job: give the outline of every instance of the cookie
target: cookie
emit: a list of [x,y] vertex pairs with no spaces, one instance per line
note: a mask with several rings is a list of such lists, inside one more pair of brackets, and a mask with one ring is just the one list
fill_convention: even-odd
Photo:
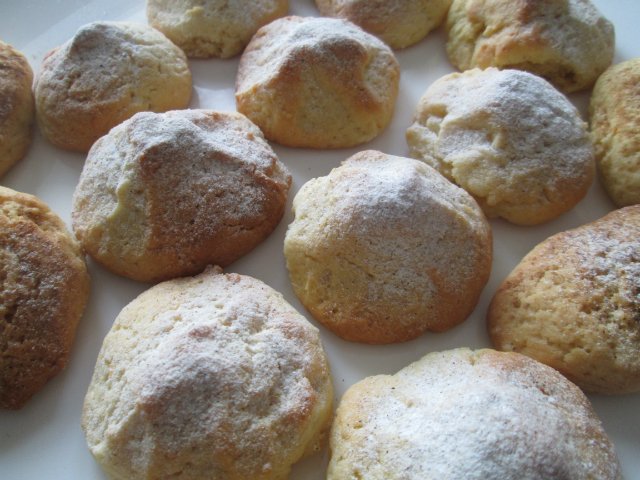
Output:
[[147,18],[151,26],[158,29],[183,50],[189,58],[209,58],[214,57],[227,58],[240,54],[257,30],[262,26],[286,14],[288,10],[288,0],[258,0],[239,2],[230,2],[223,0],[147,0],[146,8]]
[[577,110],[569,100],[545,80],[527,72],[490,68],[486,70],[476,69],[444,76],[431,85],[418,104],[413,122],[406,134],[411,156],[426,162],[452,181],[472,194],[489,217],[500,217],[519,225],[533,225],[549,221],[574,207],[586,194],[593,180],[595,170],[593,149],[586,126]]
[[0,41],[0,176],[7,172],[14,164],[24,157],[31,142],[32,134],[32,125],[34,118],[34,101],[31,88],[33,79],[32,69],[23,54],[4,42]]
[[616,205],[620,207],[640,203],[640,119],[640,58],[635,58],[611,67],[598,79],[591,96],[590,113],[591,136],[595,147],[596,158],[601,180],[607,192]]
[[46,54],[36,79],[35,88],[36,114],[40,128],[45,137],[58,147],[77,151],[86,152],[98,138],[108,133],[111,128],[141,111],[152,111],[159,112],[187,107],[191,97],[191,75],[184,53],[159,32],[149,26],[126,22],[94,22],[83,26],[68,42]]
[[422,162],[372,151],[364,151],[351,157],[327,176],[310,180],[300,189],[293,202],[294,219],[285,236],[284,253],[294,292],[316,320],[344,339],[375,344],[407,341],[429,331],[444,331],[462,322],[473,310],[490,273],[492,257],[492,239],[489,225],[477,204],[469,195]]
[[288,304],[281,295],[256,279],[235,274],[224,274],[212,267],[199,276],[174,280],[157,285],[141,295],[122,310],[104,341],[84,403],[82,424],[90,451],[111,479],[181,478],[185,480],[252,479],[287,479],[292,464],[308,453],[315,452],[326,434],[332,415],[332,385],[328,366],[318,331]]
[[251,250],[271,233],[282,217],[291,180],[290,174],[264,139],[259,129],[241,114],[200,110],[182,110],[163,113],[141,112],[116,127],[96,142],[90,151],[74,194],[72,216],[73,230],[87,252],[97,261],[115,273],[140,281],[153,282],[201,272],[208,264],[226,266]]
[[345,19],[354,23],[370,33],[374,34],[394,49],[405,48],[422,40],[428,33],[442,24],[452,0],[398,0],[390,2],[385,0],[315,0],[319,10],[323,15]]
[[543,77],[565,92],[572,92],[591,87],[601,73],[610,65],[614,55],[615,41],[614,27],[597,9],[590,0],[548,0],[543,2],[526,0],[453,0],[446,23],[447,33],[447,52],[453,65],[462,71],[475,67],[486,68],[491,66],[524,70]]
[[566,478],[611,480],[623,478],[613,446],[585,395],[556,371],[523,355],[483,350],[457,349],[428,355],[392,375],[381,375],[367,378],[351,387],[340,400],[331,434],[331,456],[327,480],[357,479],[380,480],[467,479],[514,479],[529,480]]
[[329,148],[345,148],[364,143],[379,135],[391,120],[397,95],[399,79],[399,65],[391,49],[378,39],[348,21],[335,19],[291,16],[276,20],[258,31],[245,50],[241,58],[236,82],[236,109],[248,117],[261,128],[267,139],[290,147]]
[[89,296],[89,279],[82,250],[76,240],[70,235],[61,219],[44,203],[36,197],[0,186],[0,408],[20,409],[52,378],[64,369],[68,361],[76,330]]
[[558,370],[586,391],[610,394],[619,394],[640,391],[640,226],[640,206],[631,206],[613,212],[594,222],[552,236],[535,247],[508,276],[495,294],[488,312],[488,327],[493,344],[500,350],[516,351],[532,357]]

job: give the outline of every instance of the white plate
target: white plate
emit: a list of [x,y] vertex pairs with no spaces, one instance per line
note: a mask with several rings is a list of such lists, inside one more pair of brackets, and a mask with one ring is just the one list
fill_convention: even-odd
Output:
[[[149,286],[115,276],[89,260],[92,288],[90,302],[79,329],[69,368],[53,380],[20,411],[0,411],[0,479],[105,479],[88,451],[80,427],[81,407],[101,342],[121,308]],[[405,344],[386,346],[367,346],[344,342],[320,327],[331,365],[338,400],[351,383],[371,374],[393,373],[429,352],[464,346],[475,348],[490,346],[485,329],[484,317],[489,300],[499,283],[534,245],[556,232],[577,226],[597,218],[614,208],[596,182],[584,201],[560,219],[538,227],[516,227],[501,221],[493,221],[495,258],[491,278],[474,313],[466,322],[446,333],[426,335]],[[357,149],[318,151],[274,147],[283,162],[290,168],[294,179],[290,200],[305,181],[313,177],[325,175],[341,161],[367,147],[406,157],[408,152],[404,136],[419,97],[434,80],[452,70],[445,53],[443,31],[435,31],[419,44],[397,53],[402,70],[399,98],[392,124],[379,138]],[[46,51],[68,40],[81,25],[94,20],[131,20],[146,22],[143,2],[127,0],[97,0],[92,2],[77,0],[3,0],[0,4],[0,38],[24,52],[36,72]],[[37,134],[28,155],[1,180],[3,185],[37,195],[45,201],[69,224],[72,194],[83,164],[84,156],[59,150],[51,146]],[[591,395],[591,399],[615,445],[627,479],[640,479],[640,394],[610,397]],[[281,292],[300,312],[305,311],[292,292],[285,269],[282,247],[285,230],[292,218],[289,207],[279,227],[262,245],[226,270],[255,276]],[[237,58],[229,60],[191,61],[194,78],[194,94],[191,106],[224,110],[235,110],[233,90],[237,62]],[[636,0],[593,0],[602,12],[615,24],[617,36],[616,62],[640,55],[640,34],[637,23],[640,18],[640,2]],[[293,471],[292,479],[315,480],[324,479],[327,451],[301,462]],[[291,0],[290,13],[302,15],[318,15],[312,0]],[[572,96],[584,115],[588,94]]]

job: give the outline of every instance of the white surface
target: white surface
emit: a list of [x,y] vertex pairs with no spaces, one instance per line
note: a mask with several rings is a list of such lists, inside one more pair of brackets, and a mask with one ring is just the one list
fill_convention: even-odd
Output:
[[[148,286],[115,276],[89,260],[92,288],[90,302],[79,329],[73,354],[67,370],[53,380],[20,411],[0,411],[0,479],[105,479],[88,451],[80,427],[81,407],[101,342],[121,308]],[[338,400],[349,385],[368,375],[395,372],[428,352],[463,346],[475,348],[489,346],[484,317],[489,300],[500,282],[532,247],[553,233],[596,219],[614,208],[596,182],[585,201],[557,220],[538,227],[516,227],[501,221],[493,221],[495,258],[491,278],[474,313],[465,323],[446,333],[425,335],[411,342],[389,346],[366,346],[344,342],[320,327],[331,365]],[[419,97],[434,80],[452,70],[445,53],[443,32],[437,31],[415,46],[396,53],[402,68],[400,92],[393,122],[381,137],[357,149],[318,151],[273,147],[295,178],[288,203],[304,182],[313,177],[324,175],[353,153],[367,147],[406,157],[407,151],[404,135]],[[91,2],[76,0],[0,0],[0,38],[24,52],[36,72],[46,51],[66,41],[82,24],[99,19],[145,21],[143,1],[119,0],[98,0]],[[69,224],[72,194],[82,167],[84,156],[59,150],[51,146],[37,134],[27,157],[0,181],[3,185],[40,196]],[[614,397],[589,396],[614,442],[627,480],[640,479],[640,394]],[[259,278],[283,294],[300,311],[310,318],[292,293],[285,268],[282,247],[285,230],[292,217],[289,208],[279,227],[262,245],[227,269]],[[234,110],[233,88],[237,63],[236,59],[193,61],[194,93],[191,107]],[[640,55],[640,34],[637,23],[640,18],[640,2],[636,0],[593,0],[617,28],[616,62]],[[291,479],[318,480],[324,478],[327,451],[303,462],[294,469]],[[303,15],[318,15],[312,0],[291,0],[290,13]],[[588,94],[571,97],[584,113]]]

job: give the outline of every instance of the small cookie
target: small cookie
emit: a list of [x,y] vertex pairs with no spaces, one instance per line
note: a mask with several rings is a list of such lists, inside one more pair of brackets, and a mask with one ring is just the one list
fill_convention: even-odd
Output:
[[603,185],[614,203],[620,207],[640,203],[640,58],[636,58],[611,67],[598,79],[591,96],[590,111],[591,135],[595,147],[596,159]]
[[65,368],[75,336],[75,331],[88,299],[89,291],[89,278],[80,246],[67,230],[62,220],[39,198],[0,186],[0,408],[19,409],[52,378]]
[[427,331],[444,331],[465,320],[474,308],[490,273],[492,257],[491,230],[479,207],[471,197],[422,162],[365,150],[351,157],[327,176],[311,180],[300,189],[293,202],[295,218],[288,228],[285,239],[284,252],[294,292],[315,318],[343,339],[367,343],[389,343],[410,340]]
[[46,54],[36,79],[35,88],[36,112],[40,128],[47,139],[58,147],[84,152],[88,151],[95,140],[108,133],[110,129],[140,111],[154,111],[159,112],[187,107],[191,97],[191,76],[184,53],[159,32],[148,26],[125,22],[96,22],[83,26],[68,42]]
[[97,141],[90,151],[74,195],[72,218],[74,232],[88,253],[97,261],[116,273],[140,281],[153,282],[201,272],[208,264],[228,265],[252,249],[272,232],[282,217],[291,181],[290,175],[254,124],[239,113],[201,110],[181,110],[162,113],[142,112],[112,129],[110,133]]
[[331,457],[327,479],[408,480],[441,479],[512,479],[529,480],[552,479],[582,479],[621,480],[622,473],[612,444],[585,395],[556,371],[522,355],[484,350],[457,349],[438,353],[431,353],[395,374],[370,377],[351,387],[341,399],[331,433]]
[[212,267],[197,277],[177,279],[157,285],[141,295],[122,310],[104,341],[84,403],[82,425],[91,452],[110,478],[124,480],[180,478],[186,480],[254,479],[258,480],[287,479],[292,465],[307,454],[318,450],[331,422],[333,392],[328,364],[317,330],[276,292],[255,278],[233,274],[222,274]]
[[614,27],[597,9],[590,0],[552,0],[542,1],[520,0],[453,0],[446,24],[448,33],[447,52],[453,65],[462,71],[475,67],[486,68],[491,66],[524,70],[543,77],[565,92],[572,92],[591,87],[598,77],[611,63],[614,54],[615,40]]
[[608,394],[619,394],[640,391],[640,235],[640,204],[615,211],[598,220],[575,229],[556,234],[536,246],[507,277],[494,296],[488,314],[489,331],[495,348],[523,353],[557,369],[584,390]]
[[189,58],[208,58],[212,57],[227,58],[240,54],[258,29],[272,21],[287,14],[288,8],[288,0],[259,0],[230,2],[225,0],[147,0],[147,18],[151,26],[158,29],[183,50]]
[[419,102],[413,123],[406,133],[411,156],[424,161],[473,195],[489,217],[498,216],[517,224],[532,225],[548,221],[573,208],[586,194],[593,180],[595,170],[593,149],[586,126],[577,110],[569,100],[544,80],[527,72],[490,68],[486,70],[477,69],[446,75],[431,85]]
[[445,18],[452,0],[398,0],[394,1],[382,0],[315,0],[318,9],[324,15],[346,19],[354,23],[370,33],[375,35],[394,49],[399,49],[407,47],[416,43],[422,39],[431,31],[440,25]]
[[330,148],[344,148],[364,143],[376,137],[390,122],[395,104],[399,80],[399,65],[391,49],[378,39],[348,21],[333,19],[289,16],[275,21],[260,29],[246,48],[241,58],[236,83],[236,108],[260,127],[268,139],[291,147]]
[[32,69],[23,54],[4,42],[0,41],[0,177],[17,162],[24,157],[30,144],[32,135],[32,125],[34,117],[34,101],[31,88],[33,79]]

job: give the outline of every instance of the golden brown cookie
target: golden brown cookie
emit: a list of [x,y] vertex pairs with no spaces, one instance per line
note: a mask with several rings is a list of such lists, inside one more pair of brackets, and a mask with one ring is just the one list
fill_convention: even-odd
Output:
[[477,69],[446,75],[431,85],[419,102],[412,125],[407,132],[410,155],[427,163],[475,197],[489,218],[498,216],[517,224],[530,225],[546,222],[573,208],[586,194],[593,180],[595,170],[593,149],[586,126],[573,104],[545,80],[527,72],[490,68],[486,70]]
[[187,107],[191,97],[191,76],[185,54],[161,33],[149,26],[126,22],[94,22],[84,26],[66,43],[48,53],[44,59],[35,84],[36,111],[39,125],[45,137],[55,145],[62,148],[86,152],[98,138],[108,133],[110,129],[140,111],[152,111],[159,112]]
[[602,183],[612,200],[619,207],[640,203],[640,57],[612,66],[598,79],[592,94],[590,106],[590,119],[592,139],[595,147],[596,159]]
[[374,34],[394,49],[399,49],[407,47],[416,43],[422,39],[432,30],[440,25],[445,18],[452,0],[397,0],[393,1],[383,0],[315,0],[319,11],[324,15],[345,19],[354,23],[370,33]]
[[89,279],[82,250],[76,240],[70,235],[61,219],[36,197],[0,186],[0,408],[19,409],[52,378],[66,366],[75,336],[75,331],[89,296]]
[[32,125],[34,117],[34,101],[32,91],[33,74],[30,66],[24,55],[6,43],[0,41],[0,177],[17,162],[24,157],[30,144],[32,135]]
[[129,480],[160,478],[179,478],[185,480],[285,480],[294,462],[319,448],[331,422],[333,392],[329,369],[318,331],[276,292],[255,278],[233,274],[224,274],[212,267],[197,277],[172,280],[155,286],[141,295],[122,310],[104,341],[85,400],[82,423],[90,450],[110,479]]
[[520,0],[453,0],[446,23],[448,35],[447,52],[453,65],[462,71],[475,67],[486,68],[491,66],[525,70],[543,77],[565,92],[571,92],[589,88],[610,64],[614,55],[615,38],[613,25],[603,17],[590,0],[548,0],[542,1]]
[[366,150],[351,157],[327,176],[313,179],[301,188],[293,202],[294,220],[289,226],[285,239],[284,252],[294,292],[315,318],[336,334],[347,340],[369,343],[389,343],[409,340],[427,331],[444,331],[462,322],[473,310],[490,273],[492,256],[491,229],[476,202],[463,190],[457,187],[422,162]]
[[201,272],[209,263],[226,266],[252,249],[272,232],[282,217],[291,180],[289,173],[263,137],[259,129],[239,113],[202,110],[181,110],[162,113],[143,112],[122,123],[96,142],[89,153],[75,193],[72,213],[73,229],[86,251],[97,261],[118,274],[141,281],[153,282]]
[[399,65],[391,49],[378,39],[349,22],[336,19],[289,16],[275,21],[260,29],[246,48],[241,58],[236,84],[236,96],[237,110],[248,117],[262,129],[267,139],[292,147],[329,148],[344,148],[364,143],[379,135],[391,120],[398,90],[399,76]]
[[366,378],[349,389],[341,400],[331,432],[331,457],[327,479],[408,480],[441,479],[582,479],[621,480],[622,474],[613,446],[585,395],[556,371],[523,355],[483,350],[457,349],[428,355],[394,374]]
[[149,24],[163,33],[184,51],[187,56],[193,58],[208,58],[212,57],[227,58],[240,54],[257,30],[277,18],[286,15],[288,8],[288,0],[260,0],[242,1],[210,0],[147,0],[146,10]]
[[617,394],[640,391],[640,206],[632,206],[615,211],[596,221],[552,236],[535,247],[508,276],[495,294],[488,313],[488,327],[494,345],[497,349],[523,353],[557,369],[584,390],[608,394]]

